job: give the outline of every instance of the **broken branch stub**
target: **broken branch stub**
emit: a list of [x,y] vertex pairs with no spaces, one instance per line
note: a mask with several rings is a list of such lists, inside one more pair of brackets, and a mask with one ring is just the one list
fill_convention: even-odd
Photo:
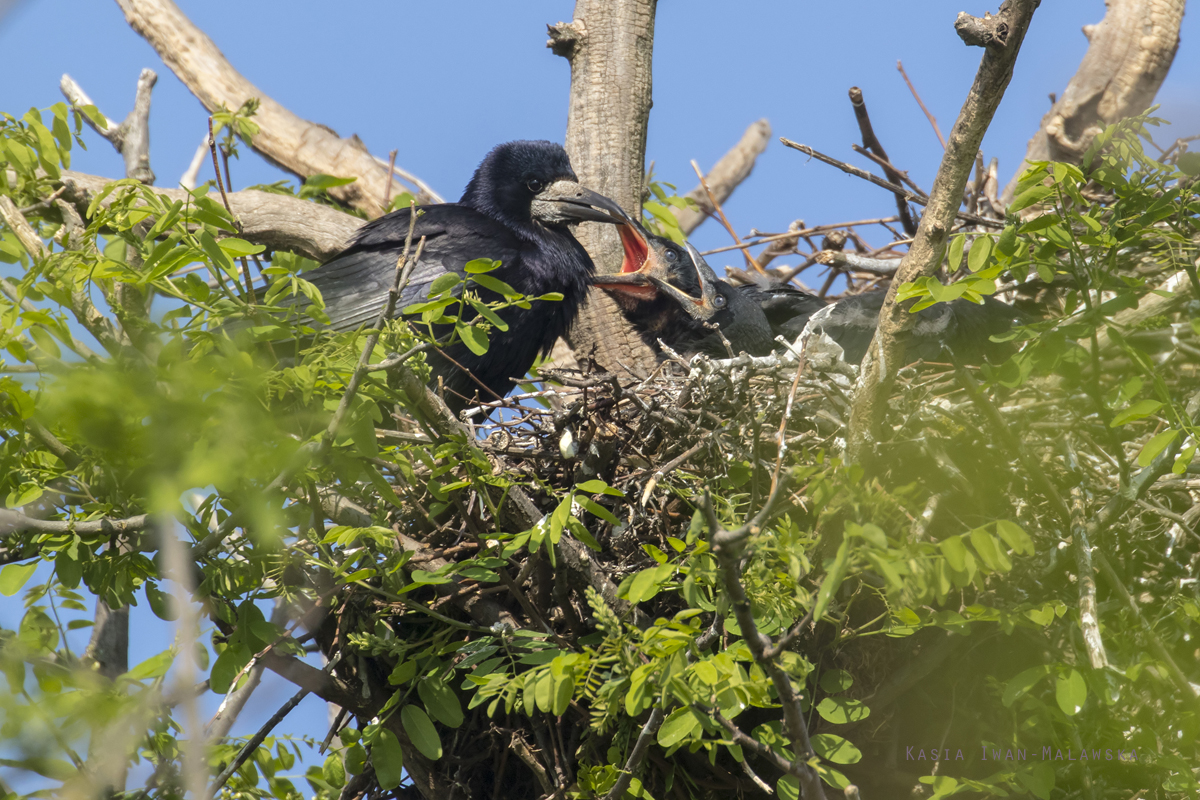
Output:
[[[236,109],[252,98],[258,98],[260,105],[254,120],[260,129],[249,145],[270,162],[303,178],[318,174],[357,178],[354,183],[329,189],[332,196],[374,217],[385,212],[381,200],[387,187],[388,173],[386,162],[380,163],[356,136],[343,139],[327,127],[302,119],[265,94],[232,66],[209,37],[193,24],[171,0],[117,0],[131,27],[151,44],[165,63],[212,114],[223,109]],[[435,198],[420,188],[416,194],[419,203],[431,202]],[[399,193],[403,187],[393,186],[393,193]]]
[[[1141,113],[1151,105],[1172,64],[1178,45],[1185,0],[1108,0],[1106,15],[1099,24],[1083,28],[1090,43],[1077,71],[1062,94],[1042,120],[1038,130],[1028,144],[1025,162],[1051,160],[1078,164],[1095,136],[1107,126],[1123,118]],[[1018,178],[1025,168],[1023,163],[1014,173],[1002,196],[1005,205],[1013,199]]]
[[[763,153],[770,141],[772,131],[769,121],[764,118],[752,123],[746,130],[738,143],[722,156],[705,176],[705,180],[719,203],[724,203],[738,186],[750,175],[755,165],[757,157]],[[696,208],[671,208],[684,234],[689,234],[715,211],[702,185],[698,185],[685,196],[696,203]]]

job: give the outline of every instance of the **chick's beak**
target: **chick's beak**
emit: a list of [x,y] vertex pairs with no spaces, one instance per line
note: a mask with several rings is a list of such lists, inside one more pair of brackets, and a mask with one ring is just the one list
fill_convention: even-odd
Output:
[[606,197],[590,190],[571,180],[558,180],[546,187],[534,196],[531,207],[531,214],[534,219],[546,224],[561,224],[584,221],[592,221],[616,224],[624,223],[629,218],[617,203]]
[[649,301],[658,296],[658,290],[652,280],[655,277],[666,279],[669,271],[655,249],[651,247],[639,225],[630,220],[617,226],[623,249],[623,261],[619,274],[600,275],[593,278],[593,284],[617,296],[638,301]]

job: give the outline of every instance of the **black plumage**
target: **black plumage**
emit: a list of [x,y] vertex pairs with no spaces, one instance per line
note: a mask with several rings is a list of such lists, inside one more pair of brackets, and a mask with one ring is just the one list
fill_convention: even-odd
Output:
[[[905,333],[905,362],[949,360],[969,364],[1001,360],[1012,353],[1011,343],[991,341],[991,337],[1009,330],[1022,316],[1015,308],[994,298],[984,296],[982,304],[960,299],[934,305],[916,312],[916,321]],[[794,341],[804,329],[812,316],[823,309],[829,308],[816,323],[843,348],[846,362],[860,364],[875,334],[886,290],[876,290],[846,297],[828,306],[819,298],[793,286],[773,284],[765,287],[752,284],[738,287],[740,291],[762,308],[770,323],[773,333]]]
[[[528,372],[539,352],[547,352],[558,337],[567,331],[586,293],[593,266],[588,255],[566,225],[583,220],[616,222],[615,214],[623,213],[615,203],[579,185],[563,147],[547,141],[516,141],[497,146],[483,160],[457,203],[420,207],[413,234],[413,248],[424,237],[424,249],[396,305],[396,312],[427,299],[432,282],[447,272],[465,276],[465,264],[479,258],[503,262],[491,275],[529,297],[555,292],[563,295],[562,301],[533,300],[527,310],[512,306],[498,313],[509,329],[492,328],[488,352],[478,356],[458,341],[428,353],[434,379],[444,385],[446,402],[458,411],[477,395],[485,401],[502,397]],[[321,292],[332,329],[341,331],[372,325],[385,304],[410,226],[410,209],[399,210],[363,225],[343,252],[306,276]],[[479,298],[485,302],[501,299],[499,294],[475,285]],[[465,321],[473,320],[477,312],[464,302],[460,317]],[[442,326],[438,336],[449,334],[448,326]]]

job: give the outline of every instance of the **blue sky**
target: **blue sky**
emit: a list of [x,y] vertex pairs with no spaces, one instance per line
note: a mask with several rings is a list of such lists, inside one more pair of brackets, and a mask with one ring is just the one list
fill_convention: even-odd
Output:
[[[545,24],[571,18],[573,2],[393,2],[366,0],[336,5],[310,0],[183,0],[181,8],[259,88],[300,115],[348,135],[357,133],[378,156],[398,148],[398,164],[419,175],[446,197],[457,197],[484,152],[500,141],[518,138],[562,139],[565,130],[569,64],[545,48]],[[898,58],[947,133],[973,78],[982,51],[961,45],[951,26],[958,11],[996,10],[953,0],[767,3],[662,0],[658,6],[648,154],[661,178],[687,190],[696,184],[688,160],[710,167],[756,118],[768,117],[777,136],[786,136],[863,166],[871,166],[849,150],[858,133],[845,91],[854,84],[862,87],[879,136],[894,161],[928,189],[940,158],[941,146],[895,70]],[[160,73],[152,114],[152,164],[163,186],[175,185],[204,134],[206,113],[141,38],[128,28],[115,1],[23,0],[0,23],[0,51],[11,66],[0,86],[0,109],[19,113],[59,101],[58,81],[64,71],[74,76],[109,116],[122,119],[130,107],[138,71],[147,65]],[[886,215],[895,211],[888,194],[774,143],[726,207],[736,229],[782,230],[795,218],[812,224]],[[1101,20],[1105,5],[1099,0],[1047,0],[1037,12],[1009,89],[984,144],[985,155],[999,157],[1002,180],[1011,176],[1054,91],[1061,93],[1087,47],[1080,27]],[[1162,112],[1184,133],[1200,132],[1200,48],[1192,46],[1200,19],[1185,17],[1181,48],[1161,96]],[[106,143],[93,136],[95,145],[75,163],[82,170],[119,177],[121,162]],[[275,180],[285,176],[251,153],[233,166],[235,187]],[[729,243],[727,234],[710,221],[695,233],[701,249]],[[713,266],[736,262],[722,254]]]
[[[389,2],[365,0],[335,4],[313,0],[176,0],[250,81],[292,111],[347,136],[356,133],[377,156],[398,148],[398,162],[448,198],[456,198],[483,154],[496,143],[517,138],[564,138],[569,65],[545,48],[545,25],[571,19],[573,2]],[[982,51],[963,46],[952,29],[957,11],[995,11],[995,2],[866,0],[842,3],[664,0],[658,4],[654,58],[654,85],[647,160],[654,160],[658,177],[686,191],[696,183],[689,159],[708,169],[756,118],[768,117],[775,132],[869,169],[849,148],[859,136],[846,92],[853,85],[863,88],[877,134],[895,163],[928,190],[942,149],[895,68],[899,59],[947,134],[974,76]],[[151,160],[160,186],[173,186],[187,166],[206,129],[207,113],[162,63],[148,44],[128,28],[116,3],[88,0],[0,0],[0,50],[7,66],[0,84],[0,110],[17,115],[61,101],[57,83],[65,71],[78,81],[107,115],[122,120],[131,106],[138,72],[148,66],[159,73],[151,118]],[[894,202],[886,193],[774,143],[725,208],[738,232],[783,230],[794,219],[816,224],[894,214]],[[999,157],[1002,182],[1013,174],[1053,92],[1061,93],[1087,48],[1080,27],[1103,18],[1102,0],[1045,0],[1035,17],[1006,96],[983,145],[985,157]],[[1176,123],[1159,141],[1200,132],[1200,18],[1184,19],[1181,48],[1159,97],[1162,115]],[[141,608],[134,609],[133,664],[169,646],[173,630]],[[244,714],[234,734],[250,733],[294,691],[287,683],[268,680]],[[88,132],[90,151],[75,154],[74,169],[121,177],[122,163],[107,143]],[[288,177],[249,151],[232,165],[234,188]],[[283,726],[322,738],[327,721],[323,704],[310,696]],[[702,250],[730,243],[728,234],[709,221],[693,237]],[[0,625],[12,628],[20,617],[20,603],[14,598],[0,600]],[[737,263],[735,253],[712,257],[714,267]]]

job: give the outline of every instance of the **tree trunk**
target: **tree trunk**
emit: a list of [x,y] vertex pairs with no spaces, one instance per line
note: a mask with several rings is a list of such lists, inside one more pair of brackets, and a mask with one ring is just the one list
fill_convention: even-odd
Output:
[[[651,104],[651,71],[656,0],[577,0],[573,21],[550,26],[548,47],[571,62],[571,85],[565,145],[581,183],[609,197],[636,216],[640,214],[648,117]],[[653,351],[643,343],[610,298],[594,289],[568,337],[578,359],[594,358],[605,370],[627,374],[648,374],[657,362]],[[619,272],[623,250],[612,225],[590,223],[581,225],[576,235],[591,255],[599,273]]]
[[[1027,148],[1026,161],[1047,160],[1078,163],[1096,135],[1114,121],[1140,113],[1150,106],[1169,70],[1178,47],[1185,0],[1106,0],[1107,13],[1100,24],[1085,26],[1083,32],[1091,42],[1078,70],[1061,96],[1046,115]],[[1006,204],[1012,200],[1017,180],[1024,169],[1023,164],[1005,189],[1002,199]]]

